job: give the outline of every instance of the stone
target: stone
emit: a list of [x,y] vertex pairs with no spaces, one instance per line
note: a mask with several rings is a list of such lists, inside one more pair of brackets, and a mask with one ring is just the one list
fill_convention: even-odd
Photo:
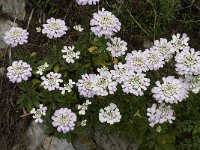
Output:
[[23,20],[24,19],[26,14],[25,7],[25,1],[23,0],[0,0],[0,5],[2,5],[2,13],[4,13],[10,16],[19,20]]
[[4,42],[3,37],[5,32],[9,30],[10,30],[11,27],[16,26],[17,26],[17,24],[9,20],[4,19],[0,19],[0,48],[2,48],[2,49],[7,47],[7,44]]
[[27,132],[27,136],[29,139],[29,144],[27,148],[29,150],[75,150],[72,144],[67,142],[67,140],[63,139],[59,139],[55,137],[45,135],[44,132],[44,131],[46,127],[44,124],[40,124],[33,122],[32,122]]

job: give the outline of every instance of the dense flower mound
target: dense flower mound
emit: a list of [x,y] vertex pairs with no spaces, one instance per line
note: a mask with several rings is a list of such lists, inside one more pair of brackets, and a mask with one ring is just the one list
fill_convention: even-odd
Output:
[[155,70],[155,71],[161,68],[163,68],[163,67],[165,63],[164,59],[165,59],[161,52],[159,50],[155,50],[151,48],[150,50],[148,49],[145,50],[147,55],[147,59],[148,61],[146,62],[147,66],[149,69],[150,70]]
[[197,52],[192,48],[186,47],[188,48],[184,48],[183,51],[182,51],[175,56],[176,66],[175,64],[176,68],[176,71],[181,75],[191,76],[192,75],[196,75],[200,74],[200,53],[198,50]]
[[155,40],[154,43],[153,49],[157,50],[162,54],[165,59],[172,56],[172,55],[175,51],[175,50],[172,44],[170,43],[172,42],[168,42],[167,39],[163,38],[160,38],[160,40]]
[[42,123],[43,122],[42,117],[43,116],[47,115],[46,114],[47,108],[46,106],[43,106],[43,104],[39,104],[39,108],[38,109],[34,108],[30,111],[30,114],[33,114],[33,118],[34,118],[36,123],[39,122],[37,123]]
[[148,120],[150,124],[151,127],[153,127],[157,124],[159,123],[162,124],[166,122],[172,123],[175,118],[174,114],[173,114],[174,112],[170,105],[167,105],[163,103],[164,104],[161,104],[157,109],[157,104],[153,104],[151,108],[147,108],[147,116],[149,117]]
[[53,116],[52,117],[52,121],[53,119],[52,125],[57,128],[57,131],[60,132],[66,133],[72,130],[74,130],[75,124],[76,120],[77,122],[77,118],[76,114],[71,111],[71,109],[65,108],[61,108],[57,110],[56,110]]
[[42,81],[43,80],[41,84],[44,88],[50,91],[55,90],[60,88],[60,83],[64,82],[62,81],[64,80],[60,79],[62,75],[59,73],[58,73],[51,72],[47,74],[46,77],[44,76],[41,77]]
[[28,80],[29,77],[31,77],[32,73],[31,74],[32,69],[29,64],[26,63],[21,60],[18,61],[13,61],[11,67],[10,65],[7,69],[7,74],[6,74],[9,79],[12,83],[19,83],[23,81],[24,79],[24,81]]
[[63,54],[64,52],[65,56],[64,54],[63,57],[66,61],[66,62],[70,63],[74,63],[75,62],[74,59],[79,59],[80,52],[79,51],[75,52],[74,51],[75,47],[73,46],[63,46],[65,47],[61,50]]
[[127,43],[124,41],[120,39],[122,38],[116,37],[112,38],[110,38],[110,41],[112,42],[107,42],[107,46],[106,50],[110,51],[113,57],[118,57],[122,55],[125,55],[125,53],[127,50]]
[[93,5],[97,5],[95,4],[99,3],[100,0],[76,0],[76,2],[80,5],[88,5],[86,4]]
[[176,52],[180,52],[179,51],[184,49],[184,48],[188,47],[189,43],[188,44],[189,38],[187,35],[188,34],[183,33],[182,37],[181,34],[177,33],[177,34],[172,36],[172,38],[171,42],[173,46],[174,47]]
[[173,76],[169,76],[167,77],[163,77],[162,80],[162,84],[160,81],[156,81],[156,88],[155,86],[152,90],[153,96],[159,103],[163,103],[163,102],[167,103],[171,103],[171,104],[180,102],[187,98],[188,96],[189,84],[181,78],[177,79]]
[[124,92],[128,94],[129,93],[131,93],[137,96],[141,96],[145,93],[142,92],[146,91],[148,86],[150,86],[150,79],[144,77],[146,76],[146,75],[142,73],[136,73],[132,71],[128,71],[125,75],[124,79],[121,85],[123,89]]
[[110,102],[109,106],[105,107],[104,109],[100,109],[99,116],[99,118],[100,122],[104,123],[105,122],[112,125],[115,123],[116,123],[120,122],[121,118],[122,118],[120,113],[119,110],[119,108],[115,105],[117,104],[111,103]]
[[65,21],[60,19],[56,19],[52,17],[53,18],[47,19],[47,24],[43,24],[43,26],[42,33],[47,35],[47,37],[51,39],[54,38],[62,37],[65,33],[66,35],[66,32],[68,29],[66,25],[65,26]]
[[126,61],[127,66],[132,70],[139,73],[148,71],[149,70],[147,62],[147,56],[148,56],[146,52],[142,52],[141,50],[137,51],[135,50],[133,51],[131,52],[133,53],[127,53],[127,55],[125,59]]
[[29,33],[27,32],[28,31],[18,27],[13,27],[8,31],[6,31],[4,37],[3,37],[6,44],[13,46],[11,47],[15,47],[19,44],[20,45],[22,45],[28,42],[28,39],[27,41]]
[[104,35],[107,37],[109,37],[113,35],[119,31],[120,31],[121,27],[121,24],[118,18],[114,17],[116,16],[111,13],[112,12],[107,11],[103,8],[100,12],[100,10],[96,13],[93,14],[93,17],[91,21],[90,22],[91,27],[91,31],[96,35],[100,37]]

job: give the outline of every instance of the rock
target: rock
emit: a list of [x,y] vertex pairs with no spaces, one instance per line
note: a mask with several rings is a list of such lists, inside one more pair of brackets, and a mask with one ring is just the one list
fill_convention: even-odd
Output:
[[25,1],[23,0],[0,0],[0,5],[2,5],[2,12],[10,16],[19,20],[23,20],[24,19],[26,14],[25,7]]
[[143,47],[148,49],[152,47],[154,44],[154,43],[146,39],[145,40],[144,38]]
[[6,48],[7,46],[8,45],[4,42],[3,38],[5,31],[11,30],[10,29],[11,27],[16,26],[17,26],[17,24],[9,20],[1,19],[0,20],[0,48]]
[[99,130],[96,130],[94,135],[94,139],[98,145],[104,149],[105,150],[137,150],[137,147],[135,143],[131,143],[127,141],[122,139],[115,135],[107,134],[104,133]]
[[75,150],[72,145],[73,144],[68,143],[65,139],[59,139],[55,137],[49,136],[44,135],[45,125],[43,124],[38,124],[34,122],[32,122],[27,132],[27,136],[29,139],[29,144],[27,148],[28,148],[28,150],[61,150]]

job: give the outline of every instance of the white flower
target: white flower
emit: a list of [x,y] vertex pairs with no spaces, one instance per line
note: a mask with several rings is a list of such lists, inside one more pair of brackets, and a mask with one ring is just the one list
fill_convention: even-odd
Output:
[[99,3],[100,0],[77,0],[75,1],[79,4],[77,5],[87,5],[85,4],[93,5],[97,5],[95,4]]
[[3,39],[4,37],[4,42],[7,44],[13,46],[11,47],[16,47],[18,44],[23,45],[23,44],[29,42],[27,41],[29,33],[27,32],[28,31],[18,27],[13,27],[8,31],[6,31],[4,36]]
[[49,67],[49,65],[46,61],[44,64],[38,67],[38,71],[36,71],[36,74],[43,75],[43,72],[47,69],[45,68]]
[[172,42],[168,42],[167,39],[163,38],[160,38],[160,40],[155,40],[154,43],[153,49],[157,50],[162,54],[164,58],[166,58],[170,56],[172,56],[172,55],[175,51],[175,50],[172,44],[170,43]]
[[172,42],[173,46],[174,47],[176,52],[179,52],[179,50],[183,50],[184,48],[188,47],[189,43],[188,44],[189,38],[188,36],[187,38],[187,34],[183,33],[182,37],[181,38],[181,34],[177,33],[177,34],[172,36],[171,44]]
[[192,48],[191,48],[187,47],[189,48],[184,48],[183,51],[182,51],[175,56],[176,66],[175,64],[176,68],[176,71],[181,75],[191,76],[192,75],[196,75],[200,74],[200,53],[199,51],[195,52],[196,51]]
[[114,57],[118,57],[122,55],[125,55],[125,53],[127,50],[127,43],[123,40],[120,39],[122,38],[115,37],[114,38],[110,38],[111,42],[107,42],[107,46],[106,50],[111,52],[112,56]]
[[71,111],[71,109],[65,108],[61,108],[57,110],[56,110],[53,116],[52,117],[52,121],[53,119],[52,125],[55,127],[57,127],[57,131],[60,132],[66,133],[72,130],[74,130],[75,124],[76,120],[77,122],[77,118],[76,114]]
[[46,114],[47,107],[45,106],[42,105],[44,104],[40,104],[38,109],[33,108],[30,112],[30,114],[34,114],[33,117],[34,118],[36,123],[38,122],[41,123],[43,122],[42,117],[43,116],[47,115]]
[[86,126],[87,120],[82,120],[81,122],[81,126]]
[[149,70],[146,63],[147,61],[147,56],[146,52],[142,52],[141,50],[137,51],[132,51],[132,53],[127,53],[127,55],[125,59],[126,61],[127,66],[132,70],[139,73],[148,71]]
[[190,90],[191,91],[196,94],[199,93],[200,87],[200,75],[196,75],[198,76],[192,76],[194,77],[191,76],[187,77],[186,80],[187,81],[189,82],[190,88],[189,86]]
[[187,98],[188,96],[189,84],[182,79],[175,79],[175,77],[173,76],[169,76],[167,77],[163,77],[162,79],[163,83],[162,83],[159,81],[156,82],[156,84],[157,86],[152,89],[153,96],[159,103],[163,103],[163,102],[167,103],[171,103],[171,104],[180,102]]
[[145,93],[142,92],[146,91],[148,86],[150,86],[150,79],[144,77],[146,76],[146,75],[142,73],[135,73],[132,71],[128,71],[125,76],[124,79],[123,83],[121,84],[122,88],[125,93],[131,93],[137,96],[141,96]]
[[120,122],[121,118],[121,115],[119,111],[119,108],[117,108],[116,104],[112,103],[110,103],[109,106],[105,107],[104,109],[100,109],[99,115],[99,119],[101,123],[105,123],[104,122],[108,123],[112,125],[115,123]]
[[73,79],[69,79],[69,83],[68,84],[64,84],[64,87],[59,87],[59,91],[60,90],[62,95],[64,95],[66,90],[68,93],[71,92],[73,87],[76,83],[71,80]]
[[51,73],[49,73],[45,76],[47,77],[43,76],[41,78],[43,81],[41,84],[44,88],[50,91],[54,90],[59,89],[60,85],[60,83],[64,82],[62,81],[64,80],[60,79],[62,75],[59,73],[49,72]]
[[152,127],[153,127],[157,124],[159,123],[162,124],[166,122],[172,123],[173,121],[174,119],[175,121],[175,116],[173,114],[174,112],[170,105],[167,105],[163,103],[164,104],[161,104],[157,109],[157,104],[153,104],[151,108],[147,108],[147,116],[149,117],[148,120],[150,124],[148,124]]
[[91,31],[96,35],[100,37],[104,35],[107,37],[109,37],[113,35],[119,31],[120,31],[121,27],[121,23],[120,23],[118,18],[115,17],[111,12],[107,11],[106,12],[104,8],[103,7],[102,11],[98,11],[98,13],[94,13],[93,15],[93,19],[90,22],[91,27]]
[[85,29],[80,26],[82,25],[75,25],[73,28],[78,31],[81,32]]
[[147,55],[147,59],[148,61],[146,63],[149,69],[152,70],[157,70],[163,67],[165,63],[164,59],[165,59],[163,55],[157,50],[155,50],[151,48],[150,50],[146,49],[145,51]]
[[65,26],[65,21],[60,19],[50,18],[51,19],[47,19],[47,24],[43,24],[42,34],[43,32],[43,34],[47,34],[47,37],[51,39],[53,38],[57,38],[63,36],[65,33],[66,35],[66,32],[68,29],[66,25]]
[[66,61],[66,62],[70,63],[74,63],[75,62],[74,59],[79,59],[80,52],[79,51],[75,52],[74,51],[75,47],[73,46],[64,46],[63,50],[62,48],[62,53],[66,54],[67,55],[63,55],[63,57]]
[[113,80],[115,80],[119,83],[123,83],[121,82],[125,80],[124,78],[126,74],[126,73],[128,70],[127,65],[126,64],[122,64],[120,61],[117,65],[114,65],[114,70],[112,70],[110,71],[112,75]]
[[83,76],[82,74],[82,79],[79,79],[76,85],[77,85],[80,96],[81,95],[88,98],[94,97],[95,93],[93,90],[94,81],[96,80],[96,74],[91,74],[87,75],[89,74],[84,74]]
[[92,103],[88,100],[86,100],[86,102],[81,105],[80,104],[78,105],[79,115],[84,115],[87,113],[85,112],[88,108],[88,106]]
[[98,69],[98,72],[101,73],[97,75],[95,80],[94,81],[93,91],[95,91],[95,94],[101,96],[107,96],[109,94],[115,94],[113,93],[117,90],[116,85],[117,87],[117,82],[113,81],[112,78],[112,74],[107,70]]
[[32,73],[31,74],[32,69],[29,64],[26,64],[28,63],[21,61],[23,60],[18,60],[20,61],[16,61],[12,62],[12,66],[9,66],[7,69],[7,74],[6,74],[9,79],[12,83],[16,83],[14,82],[18,83],[22,82],[24,79],[24,81],[28,80],[29,77],[31,77]]
[[40,28],[42,27],[36,27],[36,31],[39,33],[40,33],[42,29]]

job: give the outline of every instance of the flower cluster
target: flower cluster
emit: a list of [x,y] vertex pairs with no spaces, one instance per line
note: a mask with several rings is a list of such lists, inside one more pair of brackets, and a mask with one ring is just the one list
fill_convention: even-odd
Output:
[[79,51],[75,52],[74,51],[75,47],[73,46],[63,46],[65,47],[61,50],[63,54],[64,52],[65,56],[64,54],[63,57],[66,61],[66,62],[70,63],[74,63],[74,59],[78,59],[80,54],[80,52]]
[[93,18],[90,22],[91,27],[91,31],[96,35],[100,37],[104,35],[107,37],[109,37],[113,35],[119,31],[120,31],[121,27],[121,23],[120,23],[118,18],[114,17],[116,16],[111,13],[112,12],[106,11],[104,8],[100,11],[99,9],[98,13],[95,13],[93,14]]
[[27,41],[29,33],[27,32],[28,31],[18,27],[13,27],[8,31],[6,31],[4,37],[3,37],[6,44],[13,46],[11,47],[16,47],[18,44],[23,45],[23,44],[29,42]]
[[40,104],[38,109],[34,108],[30,111],[30,114],[33,114],[33,119],[34,117],[36,124],[37,122],[42,123],[43,122],[42,117],[43,116],[47,115],[46,114],[47,108],[46,106],[43,106],[43,104]]
[[77,83],[78,90],[80,95],[84,95],[82,96],[90,98],[93,97],[95,95],[103,96],[107,96],[109,94],[115,94],[113,93],[117,90],[116,85],[117,87],[117,82],[112,80],[112,75],[107,69],[103,68],[104,69],[98,69],[99,74],[88,74],[82,75],[82,79],[79,79]]
[[86,4],[93,5],[97,5],[95,4],[99,3],[100,0],[77,0],[75,1],[79,4],[77,5],[88,5]]
[[188,40],[189,42],[189,37],[187,37],[187,34],[183,33],[182,37],[181,34],[177,33],[177,34],[172,36],[172,38],[171,42],[173,46],[174,47],[176,52],[180,52],[179,51],[184,49],[185,48],[189,46]]
[[48,69],[49,65],[46,61],[43,65],[39,66],[37,72],[36,70],[36,74],[43,75],[43,73],[46,69],[47,67]]
[[181,78],[177,79],[173,76],[169,76],[167,77],[163,77],[162,79],[163,83],[159,82],[161,81],[156,81],[156,83],[157,87],[154,87],[152,90],[153,96],[159,103],[163,103],[163,102],[167,103],[171,103],[171,104],[180,102],[187,98],[188,97],[189,85],[187,82],[182,79]]
[[71,111],[71,109],[65,108],[61,108],[55,111],[53,116],[52,117],[52,121],[53,119],[52,125],[57,128],[57,131],[60,132],[66,133],[72,130],[74,130],[75,122],[77,121],[77,117],[76,114]]
[[174,66],[176,66],[176,70],[180,75],[184,75],[189,76],[196,75],[200,74],[200,53],[199,51],[195,52],[196,51],[192,48],[186,47],[188,48],[184,48],[183,51],[182,51],[175,56],[176,65]]
[[196,75],[198,76],[192,76],[194,77],[191,76],[186,78],[186,79],[189,83],[190,87],[189,86],[190,90],[191,91],[196,94],[199,93],[200,87],[200,75]]
[[79,103],[78,107],[79,113],[78,111],[79,115],[84,115],[87,113],[85,112],[88,108],[88,106],[92,103],[88,100],[86,100],[86,102],[81,105]]
[[53,38],[57,38],[62,36],[67,33],[65,32],[69,29],[68,28],[65,24],[65,21],[60,19],[50,18],[51,19],[47,19],[47,24],[43,24],[42,34],[43,32],[43,34],[47,34],[47,37],[51,39]]
[[151,108],[147,108],[147,116],[149,117],[148,120],[150,122],[150,126],[153,127],[157,124],[159,123],[162,124],[166,122],[172,123],[173,120],[175,120],[175,118],[173,114],[174,112],[171,107],[170,105],[167,105],[163,103],[164,104],[161,104],[157,109],[157,104],[153,104]]
[[115,105],[117,104],[111,103],[110,102],[109,106],[105,107],[104,109],[100,109],[99,116],[99,118],[100,122],[104,123],[105,122],[112,125],[115,123],[116,123],[120,122],[121,118],[122,118],[120,113],[119,110],[119,108]]
[[41,84],[44,88],[50,91],[55,90],[60,88],[60,83],[64,82],[62,81],[64,80],[60,79],[62,75],[59,73],[58,73],[51,72],[47,74],[45,78],[45,76],[42,76],[41,78],[43,81]]
[[7,74],[6,74],[9,79],[12,83],[19,83],[23,81],[24,79],[24,81],[28,80],[29,77],[31,77],[32,73],[31,74],[32,69],[29,64],[26,63],[21,60],[18,61],[14,61],[12,62],[12,66],[9,66],[7,69]]
[[60,90],[62,95],[64,95],[67,90],[68,93],[71,92],[73,87],[76,83],[71,80],[73,79],[69,79],[69,80],[68,84],[64,84],[64,87],[61,87],[60,85],[59,90]]
[[122,38],[115,37],[114,38],[110,38],[111,42],[107,42],[107,46],[106,50],[110,51],[113,57],[118,57],[122,55],[124,55],[127,50],[127,43],[124,41],[120,39]]
[[81,32],[85,29],[80,26],[82,25],[75,25],[73,28],[78,31]]

